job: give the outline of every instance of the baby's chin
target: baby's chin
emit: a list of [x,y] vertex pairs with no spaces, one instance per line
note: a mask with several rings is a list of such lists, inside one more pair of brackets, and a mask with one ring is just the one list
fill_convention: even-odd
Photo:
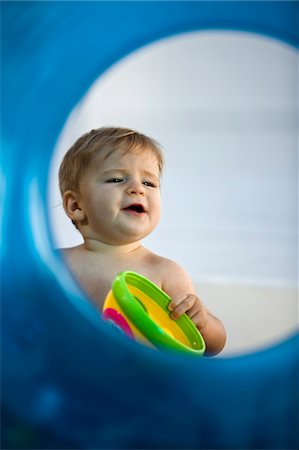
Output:
[[125,232],[121,233],[117,236],[114,236],[110,241],[111,245],[128,245],[136,243],[142,240],[148,236],[154,230],[152,229],[144,231],[137,232],[139,231],[136,230],[126,230]]

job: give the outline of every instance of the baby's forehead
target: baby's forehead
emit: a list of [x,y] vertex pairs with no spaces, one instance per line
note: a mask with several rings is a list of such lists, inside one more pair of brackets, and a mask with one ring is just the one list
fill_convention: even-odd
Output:
[[150,147],[137,148],[130,149],[114,149],[109,151],[103,152],[97,155],[94,162],[99,164],[99,166],[103,168],[116,166],[123,165],[129,165],[132,160],[139,161],[143,163],[154,168],[159,172],[159,164],[158,157]]

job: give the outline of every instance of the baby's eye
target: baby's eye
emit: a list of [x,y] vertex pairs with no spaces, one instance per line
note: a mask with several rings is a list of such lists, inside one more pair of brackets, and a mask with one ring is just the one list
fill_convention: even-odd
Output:
[[149,181],[145,181],[144,180],[143,185],[150,187],[156,188],[158,186],[154,183]]
[[123,180],[122,178],[118,178],[116,177],[114,178],[109,179],[105,182],[108,183],[119,183],[123,181]]

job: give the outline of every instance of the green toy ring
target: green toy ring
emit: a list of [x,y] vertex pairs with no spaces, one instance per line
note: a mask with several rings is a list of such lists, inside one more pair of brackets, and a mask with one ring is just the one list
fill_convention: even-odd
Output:
[[127,317],[134,325],[155,347],[163,349],[171,349],[194,355],[200,356],[204,354],[205,350],[205,342],[199,331],[189,317],[185,314],[175,321],[169,318],[170,321],[178,326],[187,338],[189,345],[186,345],[163,330],[150,316],[142,304],[142,298],[139,299],[130,292],[128,285],[135,287],[157,304],[163,310],[162,314],[166,314],[169,317],[168,305],[172,299],[166,293],[146,278],[134,272],[128,271],[124,271],[117,275],[112,284],[112,292],[117,302]]

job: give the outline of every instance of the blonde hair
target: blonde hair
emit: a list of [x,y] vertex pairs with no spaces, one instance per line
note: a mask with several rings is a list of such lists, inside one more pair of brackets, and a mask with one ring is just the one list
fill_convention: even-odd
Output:
[[113,127],[101,127],[103,128],[94,129],[80,137],[67,152],[64,157],[59,170],[59,185],[62,197],[65,191],[70,190],[78,191],[81,177],[92,161],[101,154],[105,160],[113,151],[122,150],[126,153],[136,149],[150,149],[156,155],[160,174],[161,176],[164,160],[160,146],[156,141],[149,137],[136,131],[127,128]]

